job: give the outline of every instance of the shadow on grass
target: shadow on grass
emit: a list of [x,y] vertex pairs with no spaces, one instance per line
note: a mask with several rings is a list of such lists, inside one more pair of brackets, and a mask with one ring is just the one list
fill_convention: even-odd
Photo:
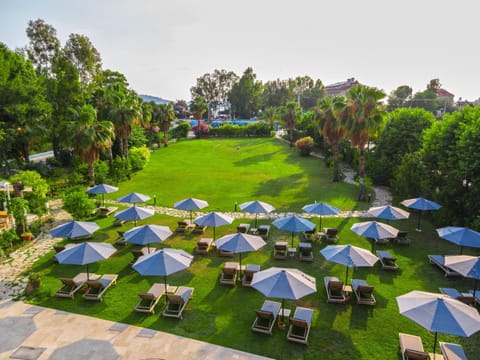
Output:
[[279,153],[281,151],[277,151],[273,152],[259,155],[256,155],[242,159],[242,160],[235,161],[232,163],[236,166],[240,167],[249,166],[255,163],[264,162],[270,161],[274,156],[274,155]]

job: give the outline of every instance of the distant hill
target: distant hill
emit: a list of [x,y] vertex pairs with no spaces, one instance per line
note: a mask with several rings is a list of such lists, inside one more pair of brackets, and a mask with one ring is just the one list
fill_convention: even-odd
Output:
[[158,104],[166,104],[171,103],[174,101],[167,100],[162,98],[149,95],[139,95],[139,96],[143,101],[148,102],[152,101]]

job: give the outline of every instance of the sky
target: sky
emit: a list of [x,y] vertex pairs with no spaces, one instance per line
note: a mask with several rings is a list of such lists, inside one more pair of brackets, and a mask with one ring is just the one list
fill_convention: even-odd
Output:
[[212,0],[0,0],[0,40],[13,50],[28,43],[25,31],[29,20],[42,19],[57,30],[57,35],[63,45],[71,33],[86,35],[101,54],[103,67],[123,73],[136,93],[156,96],[171,100],[183,99],[190,100],[190,88],[195,85],[197,78],[216,69],[233,71],[240,76],[247,67],[252,67],[259,80],[264,81],[307,75],[320,80],[326,85],[353,77],[363,84],[383,89],[387,94],[401,85],[410,85],[415,92],[424,90],[431,79],[439,78],[443,88],[455,94],[455,99],[474,100],[480,98],[480,22],[478,18],[480,3],[468,0],[408,0],[396,1],[374,0],[341,0],[331,1],[309,0],[244,0],[240,1]]

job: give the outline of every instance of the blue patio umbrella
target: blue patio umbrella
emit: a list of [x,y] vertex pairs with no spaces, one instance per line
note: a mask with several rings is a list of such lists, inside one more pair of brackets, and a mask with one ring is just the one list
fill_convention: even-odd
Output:
[[369,251],[365,249],[350,245],[330,245],[319,251],[325,258],[327,260],[346,266],[346,277],[345,284],[347,283],[348,277],[348,271],[349,267],[355,268],[356,267],[372,267],[378,261],[378,257],[377,257]]
[[198,225],[199,226],[209,226],[213,227],[213,238],[215,241],[215,231],[216,227],[230,224],[235,220],[231,217],[227,215],[221,213],[215,212],[211,212],[207,214],[199,217],[194,220],[194,223]]
[[277,219],[271,223],[280,230],[289,231],[291,232],[291,236],[292,246],[293,248],[293,241],[294,233],[302,232],[307,231],[311,231],[315,228],[315,224],[304,218],[295,215],[293,216],[285,217]]
[[71,221],[64,224],[57,226],[49,231],[52,237],[62,237],[72,239],[91,235],[94,232],[100,228],[99,225],[94,222]]
[[150,251],[149,244],[163,241],[173,234],[169,227],[165,226],[155,225],[150,224],[136,227],[124,233],[123,236],[126,242],[138,245],[147,245],[149,253]]
[[380,219],[384,219],[388,221],[391,220],[395,220],[408,219],[410,214],[406,211],[396,207],[389,205],[384,206],[373,207],[368,210],[368,213],[373,216]]
[[129,194],[128,194],[121,197],[117,199],[118,202],[131,203],[135,204],[141,202],[145,202],[149,200],[150,200],[150,196],[139,193],[134,192]]
[[254,273],[251,284],[251,287],[255,289],[267,297],[274,298],[278,298],[282,299],[282,320],[284,316],[284,300],[296,300],[313,293],[317,291],[316,286],[316,279],[295,268],[282,268],[272,267],[268,269]]
[[437,210],[441,208],[441,205],[438,204],[430,200],[428,200],[422,197],[417,198],[409,199],[408,199],[401,202],[401,204],[409,208],[418,210],[418,216],[417,231],[421,231],[420,225],[421,217],[421,212],[424,211],[432,211]]
[[106,184],[99,184],[94,186],[87,189],[87,193],[92,194],[102,194],[102,206],[104,206],[104,194],[112,193],[118,191],[118,187],[116,187]]
[[130,221],[134,221],[134,225],[136,226],[136,224],[137,220],[141,220],[152,216],[155,214],[155,210],[141,207],[134,207],[136,206],[121,210],[115,213],[114,218],[118,219],[119,220]]
[[251,213],[255,213],[255,229],[257,226],[258,213],[269,213],[275,210],[275,206],[274,208],[271,204],[257,200],[253,201],[251,201],[243,203],[239,205],[240,210],[245,211]]
[[457,256],[445,256],[445,265],[459,273],[465,277],[475,279],[474,283],[473,296],[475,297],[477,286],[477,282],[480,278],[480,257],[463,255]]
[[387,224],[374,221],[367,221],[354,224],[351,228],[351,230],[359,235],[372,239],[372,251],[374,250],[374,246],[376,239],[380,239],[393,238],[397,237],[399,230]]
[[89,278],[88,264],[109,258],[113,254],[117,251],[111,244],[106,243],[88,242],[84,242],[67,248],[55,255],[55,257],[59,264],[83,265],[87,265],[87,281]]
[[244,252],[248,252],[255,251],[262,247],[266,245],[266,243],[263,238],[259,236],[242,233],[236,233],[234,234],[226,235],[222,237],[215,241],[216,248],[221,250],[228,251],[235,253],[239,253],[240,270],[241,268],[241,254]]
[[435,353],[438,332],[448,334],[459,336],[468,337],[480,330],[480,315],[476,309],[453,298],[447,295],[418,291],[412,291],[396,298],[400,314],[407,317],[428,330],[435,333],[433,351]]
[[182,250],[177,249],[165,248],[140,257],[133,266],[133,269],[143,276],[163,276],[164,280],[165,288],[167,288],[167,276],[188,268],[193,260],[193,256]]
[[307,213],[311,213],[319,215],[320,220],[319,221],[319,231],[322,231],[322,216],[327,215],[336,215],[340,214],[341,211],[337,208],[328,204],[324,203],[312,203],[314,204],[309,204],[302,207],[302,210],[306,211]]
[[199,210],[204,208],[208,206],[209,205],[207,201],[202,200],[193,198],[187,198],[174,203],[174,208],[182,210],[190,211],[190,221],[192,221],[192,214],[193,210]]
[[437,232],[440,238],[444,239],[453,243],[460,246],[460,254],[462,254],[464,246],[471,247],[480,248],[480,233],[465,227],[457,227],[449,226],[445,227],[436,229]]

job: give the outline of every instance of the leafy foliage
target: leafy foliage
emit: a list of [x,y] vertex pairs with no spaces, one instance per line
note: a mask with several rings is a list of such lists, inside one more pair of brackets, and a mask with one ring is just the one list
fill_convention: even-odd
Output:
[[28,201],[28,205],[31,211],[37,215],[41,215],[46,212],[46,208],[45,204],[47,201],[47,195],[50,190],[49,186],[46,180],[42,178],[38,172],[34,171],[28,170],[12,176],[10,180],[12,183],[17,181],[22,182],[24,186],[28,186],[32,188],[32,192],[24,192],[24,198]]
[[191,127],[189,123],[187,122],[181,122],[175,127],[170,130],[170,133],[173,138],[186,138],[188,135],[189,130],[190,132]]
[[85,219],[90,217],[95,208],[95,201],[89,198],[87,193],[83,190],[78,190],[74,188],[73,190],[66,193],[63,202],[63,208],[72,215],[74,219]]
[[129,160],[131,168],[134,171],[138,171],[143,169],[147,164],[150,159],[150,152],[146,146],[141,146],[143,147],[134,147],[130,149],[129,156]]
[[303,156],[308,156],[310,153],[314,145],[314,141],[312,137],[309,136],[298,139],[295,143],[295,146],[300,150],[300,154]]

